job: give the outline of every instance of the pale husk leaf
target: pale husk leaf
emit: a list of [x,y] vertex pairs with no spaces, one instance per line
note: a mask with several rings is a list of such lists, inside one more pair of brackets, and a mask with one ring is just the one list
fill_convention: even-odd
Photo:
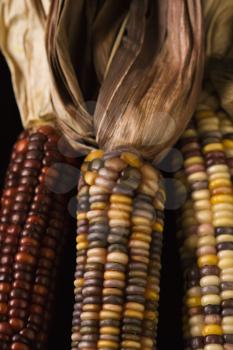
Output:
[[0,0],[0,48],[5,57],[10,69],[13,86],[23,125],[26,128],[39,123],[52,123],[55,119],[50,92],[49,79],[50,79],[49,70],[45,46],[45,36],[46,18],[48,14],[50,6],[50,0],[39,0],[35,1],[29,0]]

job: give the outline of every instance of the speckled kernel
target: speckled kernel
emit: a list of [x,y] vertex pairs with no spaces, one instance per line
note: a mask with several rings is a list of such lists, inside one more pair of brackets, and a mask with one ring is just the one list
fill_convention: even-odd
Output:
[[[88,188],[80,186],[78,195],[79,209],[78,213],[77,262],[75,285],[75,300],[80,300],[76,304],[73,316],[72,350],[77,349],[77,342],[80,349],[98,349],[102,350],[119,349],[152,348],[155,344],[155,338],[158,319],[157,307],[159,298],[159,278],[161,266],[160,260],[162,244],[163,220],[162,211],[164,207],[165,196],[164,191],[159,184],[160,176],[153,167],[145,163],[135,153],[114,151],[103,154],[92,152],[84,161],[91,164],[82,168],[82,176]],[[90,165],[101,158],[101,161],[94,168]],[[85,220],[83,228],[79,225]],[[140,334],[146,334],[141,340]],[[147,328],[150,321],[150,330]],[[137,330],[136,334],[132,329]]]

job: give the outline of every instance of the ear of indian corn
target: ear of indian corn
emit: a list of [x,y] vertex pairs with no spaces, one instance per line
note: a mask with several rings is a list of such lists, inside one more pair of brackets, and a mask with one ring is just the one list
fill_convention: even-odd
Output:
[[58,181],[58,174],[50,169],[56,162],[66,162],[65,158],[57,151],[57,142],[59,137],[53,128],[45,126],[39,128],[35,131],[31,130],[25,131],[21,134],[13,149],[11,160],[6,175],[4,187],[1,199],[0,225],[0,350],[44,350],[46,346],[56,279],[56,273],[59,260],[59,254],[64,238],[64,234],[67,221],[66,212],[66,195],[54,193],[50,190],[52,184]]
[[[216,350],[231,349],[233,345],[233,250],[232,242],[233,224],[232,159],[232,145],[233,125],[231,120],[222,112],[215,112],[209,109],[197,111],[194,120],[194,125],[190,126],[184,134],[181,144],[181,150],[185,158],[184,165],[185,176],[188,184],[195,216],[198,224],[194,232],[197,238],[196,257],[200,273],[201,303],[203,309],[204,323],[202,329],[202,333],[204,341],[204,350]],[[193,339],[193,349],[197,349],[197,340]]]
[[160,182],[160,175],[152,166],[142,161],[136,154],[128,152],[113,152],[105,153],[99,150],[93,152],[88,155],[82,167],[82,175],[79,183],[78,200],[77,259],[77,266],[75,278],[75,302],[73,318],[72,341],[72,349],[154,349],[156,345],[155,339],[158,316],[157,309],[159,297],[159,277],[163,224],[164,192]]

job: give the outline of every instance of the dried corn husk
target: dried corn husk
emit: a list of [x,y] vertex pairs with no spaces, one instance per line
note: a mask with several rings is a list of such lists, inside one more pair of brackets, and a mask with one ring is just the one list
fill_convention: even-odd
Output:
[[221,107],[233,118],[233,0],[203,0],[206,32],[205,36],[206,56],[206,66],[207,78],[209,78],[214,88],[220,99]]
[[0,47],[6,59],[10,69],[12,78],[13,86],[21,116],[23,125],[26,128],[42,122],[53,122],[54,118],[54,111],[51,100],[49,83],[49,71],[47,58],[45,48],[45,30],[46,20],[50,6],[50,0],[39,0],[35,1],[27,0],[0,0]]
[[[133,0],[125,2],[125,6],[119,7],[116,12],[113,6],[106,8],[108,1],[102,1],[100,6],[97,1],[54,0],[48,25],[47,48],[54,86],[53,97],[61,126],[74,148],[87,151],[98,146],[108,150],[124,147],[137,149],[145,158],[158,160],[164,153],[180,136],[195,109],[202,78],[203,49],[202,44],[202,13],[200,0],[147,0]],[[89,86],[95,86],[92,92],[87,93],[84,83],[87,79]],[[90,112],[88,106],[90,101],[96,104],[94,112]],[[84,27],[86,40],[82,40],[83,34],[80,29]],[[78,53],[82,52],[85,60],[81,59]],[[92,69],[93,74],[89,74]]]

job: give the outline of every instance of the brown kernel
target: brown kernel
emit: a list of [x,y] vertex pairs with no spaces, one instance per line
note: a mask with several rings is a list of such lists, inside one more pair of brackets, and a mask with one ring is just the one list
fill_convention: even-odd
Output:
[[20,153],[25,153],[27,150],[28,145],[28,141],[27,139],[23,139],[19,141],[18,141],[15,146],[16,151]]

